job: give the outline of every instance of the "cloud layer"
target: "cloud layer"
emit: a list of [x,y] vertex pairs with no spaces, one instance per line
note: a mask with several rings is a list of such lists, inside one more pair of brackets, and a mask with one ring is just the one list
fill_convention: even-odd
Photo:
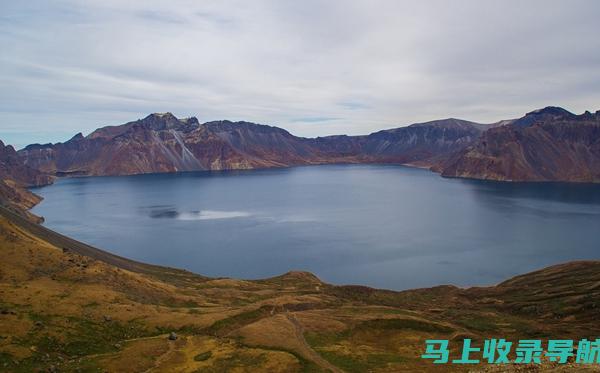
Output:
[[546,105],[560,105],[577,112],[600,109],[600,2],[596,1],[388,1],[316,0],[294,1],[204,1],[36,0],[0,3],[0,138],[21,147],[27,143],[65,140],[78,131],[86,133],[102,125],[123,123],[153,112],[170,111],[179,116],[195,115],[202,121],[221,119],[246,120],[281,126],[298,135],[311,136],[342,133],[361,134],[420,121],[450,117],[486,122],[515,117],[529,110]]

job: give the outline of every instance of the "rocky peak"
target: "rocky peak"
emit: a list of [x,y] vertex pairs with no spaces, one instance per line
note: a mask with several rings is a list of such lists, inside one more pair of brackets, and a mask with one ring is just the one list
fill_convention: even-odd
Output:
[[527,115],[542,115],[563,116],[573,116],[574,114],[560,107],[550,106],[544,108],[535,110],[531,112],[527,113]]
[[564,119],[574,119],[576,115],[560,107],[549,106],[544,108],[532,111],[528,113],[523,117],[515,121],[513,124],[517,126],[526,127],[530,126],[536,123],[549,120]]
[[134,125],[142,128],[157,131],[175,129],[173,130],[184,131],[199,126],[198,120],[194,117],[179,119],[169,111],[165,113],[153,113],[142,119],[137,121]]
[[5,145],[0,139],[0,163],[13,163],[17,161],[18,160],[18,156],[15,150],[12,145]]
[[142,127],[149,129],[156,130],[162,130],[171,128],[180,124],[179,120],[172,113],[168,112],[166,113],[155,113],[151,114],[144,118],[138,121],[137,125],[138,124]]
[[180,121],[188,125],[192,125],[196,126],[200,124],[197,118],[195,117],[189,117],[187,118],[182,118]]
[[21,185],[28,186],[35,186],[44,185],[50,183],[50,177],[25,165],[12,145],[6,145],[0,140],[0,180],[10,179]]
[[78,133],[72,137],[69,141],[76,141],[84,139],[84,137],[82,133],[80,132]]
[[146,118],[154,118],[166,120],[178,120],[178,118],[170,112],[165,112],[163,113],[153,113],[149,114]]

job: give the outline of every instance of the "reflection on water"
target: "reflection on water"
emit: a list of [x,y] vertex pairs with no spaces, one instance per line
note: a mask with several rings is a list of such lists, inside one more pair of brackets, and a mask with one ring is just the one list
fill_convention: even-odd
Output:
[[481,199],[502,197],[505,198],[515,198],[541,200],[551,202],[558,202],[570,204],[600,205],[600,186],[596,184],[552,183],[514,183],[474,180],[469,180],[459,179],[459,181],[469,186],[478,193],[483,195]]
[[272,276],[294,269],[312,271],[328,282],[365,284],[380,287],[400,289],[450,283],[461,285],[482,285],[495,283],[517,274],[572,259],[600,259],[600,185],[503,183],[442,178],[427,171],[397,166],[367,165],[336,165],[285,169],[229,172],[215,172],[70,179],[36,190],[46,199],[33,211],[46,217],[48,227],[121,255],[153,263],[186,268],[206,275],[256,278]]
[[499,212],[513,212],[517,214],[536,214],[542,217],[550,217],[556,219],[571,219],[577,217],[596,219],[600,219],[600,185],[592,184],[546,183],[520,183],[490,182],[475,180],[460,180],[470,188],[479,203],[488,204],[490,209],[495,209]]

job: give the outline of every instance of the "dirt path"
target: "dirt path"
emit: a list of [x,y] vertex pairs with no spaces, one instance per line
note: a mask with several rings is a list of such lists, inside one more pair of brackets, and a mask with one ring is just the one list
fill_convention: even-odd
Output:
[[344,373],[343,371],[326,360],[320,355],[315,351],[313,350],[304,337],[304,329],[300,322],[296,318],[293,313],[287,312],[286,316],[290,322],[294,325],[295,333],[296,338],[300,341],[304,355],[322,368],[330,371],[336,373]]
[[[128,339],[117,342],[119,344],[123,345],[127,343],[136,341],[145,340],[164,338],[166,339],[168,337],[168,333],[163,335],[151,336]],[[84,356],[85,359],[92,359],[102,357],[106,357],[116,355],[117,355],[122,351],[118,350],[120,351],[114,351],[110,352],[93,354],[87,355]]]
[[[168,351],[158,357],[154,362],[154,366],[144,371],[143,373],[147,373],[155,371],[156,369],[160,369],[162,364],[169,359],[176,350],[177,350],[175,344],[176,341],[170,341],[169,339],[168,344]],[[187,343],[186,341],[183,342]]]

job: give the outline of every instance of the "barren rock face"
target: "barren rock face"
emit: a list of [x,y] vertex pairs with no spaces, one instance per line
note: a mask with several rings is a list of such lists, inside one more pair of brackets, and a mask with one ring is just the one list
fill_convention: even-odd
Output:
[[25,165],[15,150],[11,145],[6,145],[0,140],[0,179],[9,179],[24,186],[39,186],[48,184],[52,182],[52,178],[48,175]]
[[31,145],[18,152],[24,163],[33,168],[58,175],[121,175],[142,173],[205,170],[246,169],[332,163],[387,162],[401,163],[416,162],[431,163],[433,159],[445,156],[459,150],[475,141],[487,126],[475,123],[453,119],[424,123],[391,130],[382,131],[366,136],[331,136],[312,139],[297,137],[280,128],[245,122],[217,121],[200,124],[196,118],[178,119],[170,113],[150,115],[146,118],[118,126],[102,127],[84,138],[80,133],[65,143],[38,145]]
[[[53,177],[25,165],[11,145],[5,146],[0,140],[0,205],[7,206],[20,211],[23,211],[31,208],[41,201],[40,197],[26,189],[25,187],[46,185],[52,183]],[[41,219],[30,214],[26,214],[33,220],[38,221]]]
[[529,113],[524,117],[504,126],[493,128],[483,133],[476,143],[453,156],[441,166],[443,176],[512,181],[559,181],[582,182],[600,182],[600,113],[592,114],[588,112],[581,115],[575,115],[563,109],[551,107]]
[[196,118],[179,119],[170,113],[152,114],[143,119],[117,126],[102,127],[85,137],[80,134],[63,143],[28,146],[19,152],[22,163],[34,169],[59,176],[70,175],[120,175],[205,170],[247,169],[333,163],[396,163],[430,167],[444,176],[513,181],[562,181],[595,182],[600,180],[599,113],[576,115],[556,106],[530,112],[522,118],[486,125],[455,119],[440,120],[377,132],[366,136],[331,136],[315,138],[297,137],[280,128],[245,122],[216,121],[200,124]]

